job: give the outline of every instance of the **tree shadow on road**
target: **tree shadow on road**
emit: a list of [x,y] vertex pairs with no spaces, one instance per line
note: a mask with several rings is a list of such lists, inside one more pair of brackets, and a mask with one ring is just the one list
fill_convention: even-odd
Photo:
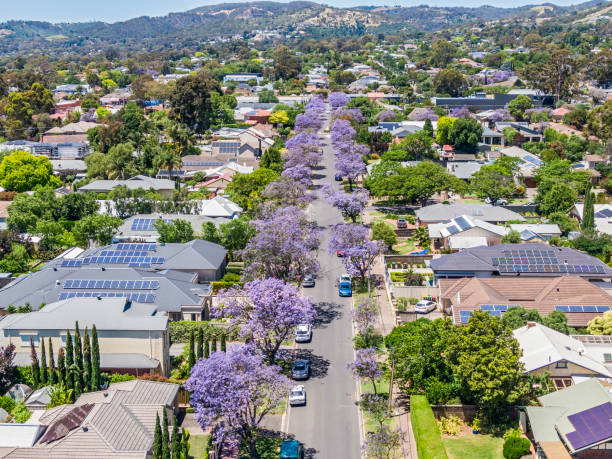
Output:
[[316,313],[314,321],[313,328],[324,328],[328,325],[335,320],[341,318],[343,313],[341,312],[342,307],[339,303],[325,302],[320,302],[313,305]]
[[278,364],[282,361],[287,362],[286,366],[287,370],[286,376],[290,376],[290,370],[293,360],[304,359],[310,361],[310,378],[322,378],[327,375],[330,364],[328,360],[321,356],[313,353],[312,349],[303,348],[289,349],[286,348],[278,350],[276,359]]
[[304,459],[314,459],[318,451],[316,449],[305,444],[298,438],[294,434],[290,433],[286,433],[278,431],[261,428],[259,430],[260,435],[264,436],[273,437],[280,437],[284,441],[292,441],[296,440],[299,441],[303,448],[304,454]]

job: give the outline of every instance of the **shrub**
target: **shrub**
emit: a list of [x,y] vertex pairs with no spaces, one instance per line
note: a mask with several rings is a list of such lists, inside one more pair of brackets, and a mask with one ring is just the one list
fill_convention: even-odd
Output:
[[26,422],[30,418],[31,414],[30,410],[26,407],[23,401],[18,402],[11,413],[16,423],[20,423],[21,424]]
[[11,413],[15,406],[15,402],[13,399],[6,395],[0,397],[0,408],[4,409],[7,413]]
[[519,459],[524,455],[529,454],[531,444],[529,440],[523,437],[519,437],[511,436],[506,439],[503,446],[503,454],[504,458],[509,459]]
[[408,304],[412,304],[409,299],[404,297],[401,297],[397,299],[397,310],[401,312],[403,312],[407,311]]
[[212,284],[214,294],[219,292],[219,290],[223,290],[228,289],[234,286],[243,286],[242,282],[226,281],[214,281],[210,283]]
[[103,384],[110,384],[119,382],[123,382],[136,379],[136,377],[132,375],[128,374],[114,373],[111,374],[107,373],[101,373],[101,379]]
[[239,274],[237,273],[230,272],[226,272],[222,279],[222,282],[231,283],[239,283],[241,278]]
[[419,299],[416,297],[409,297],[408,300],[411,305],[416,305],[418,303]]
[[459,434],[461,427],[462,422],[460,418],[452,415],[447,418],[443,416],[438,423],[441,433],[448,435],[455,436]]
[[223,333],[225,333],[228,340],[238,340],[238,329],[230,327],[226,328],[207,321],[176,321],[169,323],[169,330],[171,342],[176,343],[184,343],[189,341],[189,336],[192,329],[197,335],[197,331],[201,328],[203,328],[205,337],[220,339]]
[[410,415],[416,443],[418,456],[421,459],[448,459],[446,451],[442,442],[439,429],[432,410],[426,397],[421,395],[412,395],[410,401]]

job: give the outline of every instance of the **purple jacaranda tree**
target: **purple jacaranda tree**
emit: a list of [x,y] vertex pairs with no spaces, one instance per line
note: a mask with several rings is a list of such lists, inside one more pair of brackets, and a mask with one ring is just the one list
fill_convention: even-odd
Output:
[[378,309],[375,299],[370,298],[367,298],[356,301],[355,306],[352,312],[352,317],[357,329],[360,334],[365,335],[371,331],[377,319]]
[[392,121],[396,118],[397,114],[395,111],[391,110],[384,110],[380,112],[379,112],[376,118],[379,122]]
[[393,458],[401,443],[402,435],[400,430],[393,430],[387,425],[382,425],[372,431],[367,432],[365,441],[362,446],[362,451],[366,459],[389,459]]
[[354,361],[347,363],[347,368],[352,372],[354,376],[363,379],[369,379],[373,386],[374,394],[377,393],[376,383],[380,378],[382,374],[381,366],[377,359],[375,348],[366,348],[356,350],[356,357]]
[[242,277],[246,280],[271,277],[289,281],[300,279],[307,274],[315,274],[318,270],[318,265],[316,257],[316,251],[319,246],[319,239],[320,233],[315,223],[309,221],[303,211],[295,206],[277,208],[265,207],[261,210],[262,218],[250,221],[258,233],[249,241],[244,250],[240,251],[239,256],[247,263]]
[[336,119],[333,123],[331,130],[331,138],[334,145],[340,142],[346,142],[351,141],[355,138],[356,132],[353,128],[348,120],[340,119]]
[[420,110],[410,119],[414,119],[416,121],[423,121],[426,119],[431,119],[429,120],[434,121],[438,120],[438,115],[435,114],[431,108],[427,108],[427,109],[422,111]]
[[340,92],[332,92],[328,98],[328,102],[333,110],[346,106],[350,102],[350,97],[346,93]]
[[311,324],[315,315],[315,311],[309,298],[301,297],[297,288],[279,279],[268,278],[254,280],[245,284],[243,288],[232,288],[219,294],[218,306],[211,311],[212,315],[219,318],[224,317],[230,318],[231,325],[237,325],[240,329],[240,336],[247,340],[251,340],[264,354],[270,364],[274,364],[277,352],[282,342],[289,338],[297,325],[302,324]]
[[349,183],[349,188],[352,192],[354,182],[360,174],[364,174],[366,171],[366,165],[363,160],[363,157],[369,155],[370,152],[367,146],[361,144],[357,144],[351,141],[342,141],[335,144],[337,152],[337,158],[334,164],[335,169],[339,174],[348,179]]
[[301,184],[306,188],[310,187],[312,184],[312,169],[307,165],[302,164],[298,164],[292,167],[286,168],[282,171],[282,175],[291,179]]
[[462,106],[464,107],[460,107],[454,108],[450,111],[449,116],[455,118],[468,118],[472,115],[471,114],[469,110],[466,106]]
[[322,155],[317,151],[309,150],[305,149],[305,150],[301,152],[293,150],[288,150],[284,156],[284,163],[283,165],[285,169],[292,168],[296,166],[305,166],[311,168],[317,167],[320,163],[322,159]]
[[295,121],[295,131],[301,131],[312,130],[314,131],[319,130],[322,126],[322,120],[312,111],[306,111],[305,113],[297,115]]
[[352,193],[347,193],[335,190],[331,185],[325,184],[322,188],[322,194],[332,205],[342,212],[345,218],[349,218],[354,223],[355,223],[363,210],[367,207],[369,200],[369,192],[364,189],[359,189]]
[[506,107],[502,109],[496,109],[493,114],[488,119],[492,122],[498,122],[512,119],[512,117],[508,111]]
[[242,440],[249,447],[250,457],[259,457],[255,447],[258,427],[266,414],[277,408],[286,397],[291,384],[287,377],[282,374],[280,367],[266,365],[263,356],[251,346],[240,344],[227,347],[227,352],[213,352],[208,359],[199,359],[193,368],[189,377],[184,386],[190,393],[190,403],[195,411],[195,419],[204,430],[210,429],[217,444],[221,445],[228,441],[236,445]]
[[287,176],[283,175],[267,185],[262,194],[265,199],[279,207],[295,206],[300,207],[304,207],[315,200],[315,196],[309,192],[304,184]]
[[314,133],[305,132],[301,132],[288,139],[285,143],[285,147],[289,150],[301,152],[309,150],[318,150],[320,147],[320,141],[318,135]]
[[325,104],[323,98],[318,95],[314,97],[306,104],[305,108],[306,112],[312,112],[317,115],[321,114],[325,109]]
[[337,119],[338,118],[349,120],[352,120],[357,123],[361,124],[365,123],[366,119],[358,108],[339,108],[333,112],[332,116]]

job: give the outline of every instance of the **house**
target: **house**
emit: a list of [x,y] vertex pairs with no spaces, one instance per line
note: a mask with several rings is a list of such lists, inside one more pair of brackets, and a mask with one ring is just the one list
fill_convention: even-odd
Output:
[[[595,230],[601,233],[612,235],[612,204],[594,204],[594,220]],[[584,203],[576,203],[569,212],[570,216],[577,218],[582,223],[584,208]]]
[[101,97],[100,100],[100,105],[112,110],[116,110],[125,106],[128,101],[132,95],[132,91],[129,89],[115,89],[114,91]]
[[[51,261],[38,271],[19,276],[0,289],[0,310],[6,310],[10,306],[30,305],[34,309],[38,309],[40,305],[74,297],[117,297],[126,295],[134,301],[139,300],[157,306],[159,311],[165,311],[171,320],[199,320],[207,315],[212,293],[210,282],[219,280],[224,276],[228,253],[222,246],[203,240],[194,240],[184,244],[122,243],[76,252],[70,250]],[[150,222],[139,222],[141,228]]]
[[544,241],[548,241],[555,237],[560,237],[562,233],[558,225],[556,224],[509,224],[510,229],[518,232],[524,240],[529,241],[534,239]]
[[431,260],[430,264],[436,279],[471,277],[487,278],[492,277],[506,278],[519,277],[562,277],[566,279],[577,276],[590,280],[600,280],[612,278],[612,269],[600,260],[585,253],[566,247],[555,247],[540,243],[534,243],[527,246],[519,244],[504,244],[495,246],[470,248],[457,253],[440,256]]
[[552,106],[554,102],[553,97],[539,94],[537,91],[527,90],[516,90],[514,89],[505,94],[494,94],[490,96],[482,92],[478,92],[473,95],[465,97],[436,97],[432,98],[432,102],[437,106],[448,109],[466,107],[473,111],[480,111],[502,109],[510,102],[520,95],[526,95],[530,97],[536,107],[547,106]]
[[38,349],[41,342],[51,340],[54,349],[58,350],[65,346],[66,330],[72,330],[76,320],[81,328],[80,333],[86,328],[90,330],[96,326],[100,351],[100,364],[102,371],[126,373],[137,375],[153,372],[168,375],[170,370],[168,322],[168,315],[159,313],[156,306],[149,303],[139,302],[139,298],[132,299],[125,297],[97,297],[72,297],[50,303],[38,311],[21,314],[17,313],[3,316],[0,322],[0,338],[5,346],[11,344],[16,346],[15,361],[18,366],[26,366],[31,362],[30,341]]
[[147,380],[132,380],[111,384],[103,391],[83,393],[74,404],[62,405],[49,409],[42,414],[37,424],[0,424],[0,458],[14,459],[31,458],[49,459],[70,458],[122,458],[129,459],[153,457],[153,447],[156,418],[162,419],[165,411],[171,424],[177,410],[179,385]]
[[447,161],[446,166],[448,172],[456,177],[467,181],[484,165],[483,162],[475,161],[469,161],[465,162]]
[[[521,363],[525,366],[525,373],[531,375],[541,375],[548,373],[558,389],[565,388],[589,378],[599,378],[612,380],[612,375],[610,371],[611,357],[606,361],[603,355],[612,356],[612,342],[607,335],[602,341],[608,342],[599,344],[590,344],[547,327],[535,322],[529,322],[524,326],[514,330],[513,335],[518,342],[522,351]],[[598,336],[593,338],[598,341]]]
[[522,221],[526,221],[523,217],[517,213],[500,206],[494,206],[487,204],[472,204],[460,203],[444,204],[440,203],[419,208],[415,212],[417,226],[427,226],[434,223],[444,223],[462,215],[466,215],[476,217],[480,220],[493,224],[504,223],[515,220]]
[[0,230],[6,230],[8,227],[7,223],[8,215],[8,208],[12,203],[12,201],[0,201]]
[[[192,226],[194,233],[201,233],[203,224],[207,222],[213,222],[217,227],[221,224],[230,222],[231,218],[219,217],[214,218],[201,215],[179,214],[137,214],[126,219],[118,229],[118,233],[115,238],[120,242],[157,242],[160,236],[158,232],[153,224],[149,225],[148,222],[161,220],[167,223],[178,220],[182,220],[188,222]],[[144,220],[148,224],[141,224]]]
[[63,93],[72,95],[81,94],[86,94],[91,92],[92,88],[87,84],[61,84],[63,85],[58,85],[51,91],[55,94]]
[[43,134],[40,139],[41,142],[49,142],[53,143],[64,142],[87,142],[87,132],[92,129],[98,126],[98,124],[93,122],[79,121],[80,122],[70,123],[61,127],[55,127],[50,129]]
[[593,154],[586,154],[584,160],[585,165],[589,169],[595,169],[596,165],[600,164],[604,164],[608,161],[606,159],[599,155]]
[[531,435],[535,441],[537,459],[542,459],[599,458],[610,457],[609,451],[612,447],[612,395],[609,385],[593,378],[567,388],[547,394],[538,398],[540,406],[529,406],[525,408]]
[[556,122],[562,121],[563,117],[571,111],[565,107],[559,107],[559,108],[552,110],[550,114],[553,120],[558,121]]
[[142,175],[138,175],[126,180],[95,180],[79,188],[78,192],[108,193],[117,187],[123,186],[131,190],[139,189],[152,190],[166,197],[171,197],[176,187],[175,181],[171,180],[154,178]]
[[272,112],[270,110],[256,109],[247,114],[247,122],[253,122],[254,125],[258,123],[262,124],[266,124]]
[[458,250],[473,247],[492,245],[496,245],[501,243],[501,238],[510,231],[505,227],[491,224],[467,215],[463,215],[453,219],[446,223],[428,224],[429,236],[433,243],[435,249]]
[[[494,125],[495,130],[503,134],[504,129],[511,128],[517,131],[514,136],[512,143],[513,145],[520,146],[527,142],[540,142],[544,140],[539,124],[532,124],[525,122],[497,121]],[[501,145],[505,145],[505,136]]]
[[524,181],[526,188],[537,188],[537,184],[535,180],[535,177],[537,173],[537,169],[544,163],[538,156],[516,146],[511,146],[500,150],[500,155],[515,158],[519,160],[519,172]]
[[25,151],[35,156],[46,156],[50,159],[82,160],[90,153],[88,145],[85,141],[48,142],[36,142],[24,140],[15,140],[0,143],[0,151],[11,151],[16,150]]
[[[544,317],[557,310],[566,313],[569,327],[585,327],[590,320],[601,315],[612,307],[612,298],[595,284],[579,276],[568,276],[546,277],[540,274],[531,277],[521,276],[471,277],[440,279],[441,302],[446,313],[450,315],[455,323],[467,323],[472,312],[476,310],[486,311],[500,317],[512,306],[520,306],[526,309],[535,309]],[[465,249],[461,254],[476,249]]]
[[238,73],[234,73],[225,75],[223,79],[223,83],[233,82],[242,83],[246,83],[251,80],[256,80],[257,84],[261,83],[263,79],[262,75],[257,73],[249,73],[242,72]]
[[63,176],[69,175],[73,175],[77,176],[79,175],[86,176],[87,166],[84,160],[74,159],[51,159],[50,162],[51,162],[54,173]]

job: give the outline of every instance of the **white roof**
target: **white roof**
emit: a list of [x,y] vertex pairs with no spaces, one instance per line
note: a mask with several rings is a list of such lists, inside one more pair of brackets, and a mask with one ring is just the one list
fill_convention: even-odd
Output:
[[228,199],[222,196],[216,196],[215,198],[207,200],[200,201],[198,208],[198,214],[209,217],[222,217],[231,218],[235,215],[242,213],[242,208]]
[[451,220],[447,223],[442,224],[442,227],[439,229],[441,237],[447,237],[467,231],[474,228],[479,228],[500,236],[507,234],[508,230],[507,228],[489,223],[467,215],[461,215]]
[[525,230],[528,230],[540,235],[545,234],[561,234],[561,230],[557,224],[509,224],[511,229],[519,232],[519,233]]
[[450,238],[450,249],[463,249],[483,246],[487,246],[487,237],[458,237],[454,236]]
[[4,423],[0,425],[0,447],[31,447],[38,439],[45,427],[40,424],[26,424]]
[[612,377],[612,375],[603,364],[586,351],[583,343],[575,339],[537,323],[531,323],[512,332],[524,353],[520,360],[524,364],[526,372],[530,372],[562,360],[567,361],[605,377]]

